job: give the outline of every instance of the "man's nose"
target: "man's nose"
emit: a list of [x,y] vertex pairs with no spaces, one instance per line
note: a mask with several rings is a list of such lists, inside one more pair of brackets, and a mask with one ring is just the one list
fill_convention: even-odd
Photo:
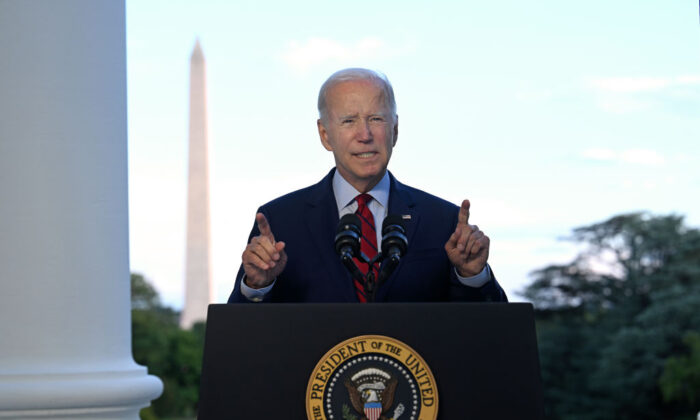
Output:
[[358,126],[358,139],[361,141],[369,141],[373,139],[372,133],[370,129],[370,125],[368,120],[362,120]]

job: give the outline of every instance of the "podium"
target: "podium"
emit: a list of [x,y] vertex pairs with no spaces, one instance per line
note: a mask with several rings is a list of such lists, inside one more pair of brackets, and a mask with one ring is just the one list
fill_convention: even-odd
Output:
[[[357,404],[331,402],[332,395],[352,400],[356,386],[359,394],[376,393],[366,401],[374,401],[384,395],[385,417],[403,420],[430,420],[433,407],[441,420],[482,419],[543,419],[543,400],[533,310],[528,303],[423,303],[325,304],[217,304],[209,306],[200,392],[198,420],[245,419],[329,419],[364,418]],[[363,355],[376,363],[387,362],[386,368],[364,368],[359,365]],[[406,384],[392,384],[390,376],[409,379]],[[432,381],[422,372],[423,367],[432,373]],[[317,412],[316,399],[326,412]],[[385,370],[385,380],[376,370]]]

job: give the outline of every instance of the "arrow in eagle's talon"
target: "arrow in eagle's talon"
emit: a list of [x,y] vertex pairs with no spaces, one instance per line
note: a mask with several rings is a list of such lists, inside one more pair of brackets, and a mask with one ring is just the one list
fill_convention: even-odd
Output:
[[403,413],[405,409],[403,404],[401,402],[395,409],[391,420],[395,420],[399,418]]

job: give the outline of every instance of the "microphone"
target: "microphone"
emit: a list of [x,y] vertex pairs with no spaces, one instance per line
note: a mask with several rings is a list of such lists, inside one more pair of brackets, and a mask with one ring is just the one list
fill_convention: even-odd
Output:
[[408,244],[407,238],[405,235],[405,228],[403,224],[403,219],[398,215],[388,215],[384,220],[382,226],[382,243],[381,247],[384,258],[399,259],[406,252]]
[[351,213],[343,216],[340,220],[335,238],[335,246],[336,252],[341,256],[348,254],[351,257],[358,254],[360,249],[360,239],[361,235],[360,220],[356,214]]
[[381,249],[384,260],[378,278],[378,286],[389,277],[399,263],[401,258],[406,252],[408,245],[405,228],[403,224],[403,219],[398,215],[388,215],[384,220],[382,226],[382,240]]
[[361,235],[360,220],[356,214],[352,213],[343,216],[340,220],[337,229],[337,233],[335,237],[335,247],[336,253],[340,256],[341,260],[353,277],[359,280],[363,280],[363,275],[353,261],[353,257],[360,254],[360,239]]

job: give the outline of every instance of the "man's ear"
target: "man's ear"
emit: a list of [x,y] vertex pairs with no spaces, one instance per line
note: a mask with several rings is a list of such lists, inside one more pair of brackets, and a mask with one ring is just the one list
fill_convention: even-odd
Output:
[[393,145],[391,146],[395,146],[397,142],[398,138],[398,114],[397,116],[396,114],[395,119],[393,134]]
[[330,144],[329,140],[329,136],[327,131],[320,118],[317,121],[317,126],[321,142],[325,149],[329,151],[333,151],[332,145]]

